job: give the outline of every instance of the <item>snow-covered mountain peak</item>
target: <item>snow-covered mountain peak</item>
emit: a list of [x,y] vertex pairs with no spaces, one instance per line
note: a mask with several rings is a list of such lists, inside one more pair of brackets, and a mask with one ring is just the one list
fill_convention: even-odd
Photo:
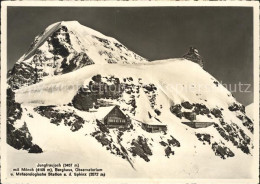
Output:
[[70,21],[62,21],[60,22],[62,26],[63,25],[70,25],[74,26],[77,25],[81,25],[77,20],[74,20]]
[[68,28],[69,30],[74,32],[75,33],[79,34],[79,36],[83,36],[83,37],[88,35],[99,36],[103,38],[108,38],[112,40],[114,38],[107,36],[106,36],[103,34],[89,27],[85,26],[81,24],[77,21],[62,21],[58,23],[61,25],[59,26],[64,26]]
[[17,62],[9,73],[9,84],[15,89],[37,83],[45,78],[66,73],[71,72],[88,65],[97,64],[101,65],[109,63],[110,64],[133,64],[147,62],[147,60],[133,52],[115,39],[104,35],[101,33],[83,25],[82,25],[77,21],[61,21],[50,25],[40,34],[35,39],[32,43],[29,49]]

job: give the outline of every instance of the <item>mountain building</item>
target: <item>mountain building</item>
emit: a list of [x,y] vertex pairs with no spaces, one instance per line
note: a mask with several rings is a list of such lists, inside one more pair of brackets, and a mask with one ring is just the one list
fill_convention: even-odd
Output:
[[103,110],[101,115],[99,115],[99,120],[100,118],[101,120],[100,116],[101,118],[103,115],[102,122],[109,128],[127,128],[129,126],[130,122],[130,118],[122,112],[119,106],[117,105],[115,106],[114,106],[102,108]]
[[154,118],[150,119],[149,121],[143,122],[142,123],[142,129],[147,130],[145,131],[153,133],[160,132],[166,132],[167,130],[167,125],[160,122]]
[[206,128],[214,124],[214,122],[181,122],[184,124],[192,128]]

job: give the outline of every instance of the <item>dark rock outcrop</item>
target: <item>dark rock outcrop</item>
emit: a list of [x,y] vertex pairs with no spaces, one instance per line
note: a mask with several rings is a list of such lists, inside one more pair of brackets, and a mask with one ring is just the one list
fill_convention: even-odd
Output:
[[[47,57],[45,52],[39,49],[37,49],[33,52],[28,55],[24,60],[28,59],[32,56],[32,61],[21,61],[15,64],[11,71],[10,69],[8,79],[8,83],[12,89],[18,89],[23,86],[28,86],[37,83],[47,76],[52,75],[58,75],[74,71],[85,66],[89,65],[94,64],[93,60],[84,52],[78,52],[72,47],[70,37],[71,33],[66,26],[63,26],[57,30],[45,40],[42,44],[46,43],[49,47],[49,52],[53,55]],[[52,69],[50,70],[44,70],[46,67]],[[61,62],[60,67],[56,68],[59,66],[58,62]],[[33,47],[28,50],[32,51]],[[32,46],[36,46],[33,43]],[[55,72],[47,72],[49,71],[53,71]]]
[[[66,47],[65,43],[68,43],[66,44],[71,45],[70,36],[68,32],[68,30],[66,26],[63,26],[60,28],[51,35],[50,39],[48,39],[48,43],[52,45],[53,46],[53,50],[50,51],[55,55],[59,55],[63,57],[67,57],[69,55],[69,51],[68,47]],[[61,39],[59,37],[59,35],[63,35],[64,36],[64,40],[63,38],[61,42]]]
[[87,91],[82,88],[80,88],[76,95],[74,97],[72,101],[73,106],[77,109],[84,111],[89,111],[89,109],[94,107],[94,102],[97,102],[97,98],[96,95],[92,94],[91,92]]
[[[77,93],[74,97],[72,101],[73,106],[76,108],[80,110],[87,111],[95,106],[97,108],[103,104],[99,104],[99,99],[115,99],[119,98],[125,89],[123,89],[123,85],[121,85],[119,78],[116,78],[112,76],[108,77],[102,77],[100,74],[93,76],[91,81],[90,81],[88,85],[80,88]],[[102,82],[102,79],[104,79],[112,84],[109,84],[105,82]],[[130,102],[134,104],[131,105],[135,106],[135,101]]]
[[34,84],[40,81],[39,77],[37,72],[38,72],[37,68],[33,68],[33,67],[23,62],[19,63],[16,63],[12,69],[8,72],[8,83],[12,89],[19,89],[20,87],[25,85],[26,86]]
[[63,68],[62,73],[68,73],[80,68],[81,68],[85,66],[94,64],[93,60],[91,58],[90,59],[86,53],[80,52],[82,53],[76,53],[69,61],[68,58],[64,58],[61,64],[62,64],[61,66],[62,70]]
[[211,111],[211,115],[212,113],[215,117],[216,118],[222,118],[222,114],[221,110],[217,109],[218,108],[213,108]]
[[201,114],[199,115],[205,115],[210,113],[209,109],[203,104],[196,103],[195,106],[194,111],[197,115]]
[[26,150],[30,153],[39,153],[43,152],[41,148],[37,145],[32,142],[33,139],[28,129],[26,122],[24,122],[23,126],[19,128],[15,128],[14,126],[14,122],[20,119],[21,119],[23,111],[20,104],[16,102],[15,101],[15,95],[12,89],[8,88],[7,91],[7,143],[11,146],[16,149],[22,149]]
[[146,139],[141,137],[142,136],[138,136],[137,140],[134,139],[131,144],[132,146],[130,150],[130,151],[133,155],[134,156],[138,155],[139,156],[145,160],[147,162],[148,162],[151,160],[147,157],[150,155],[152,155],[152,152],[150,148],[147,143],[147,140]]
[[41,153],[43,152],[41,148],[37,145],[32,143],[32,139],[33,139],[29,131],[26,123],[24,121],[24,125],[20,128],[16,129],[15,130],[13,126],[9,124],[7,128],[7,142],[8,144],[16,149],[20,150],[21,149],[28,150],[29,153]]
[[40,107],[36,107],[34,110],[41,115],[51,120],[50,121],[50,122],[57,125],[60,125],[61,122],[63,122],[65,126],[70,126],[71,131],[76,131],[83,127],[83,125],[85,122],[82,118],[74,113],[75,112],[60,111],[56,109],[55,110],[55,106],[38,106]]
[[176,147],[174,146],[179,147],[181,146],[179,141],[176,139],[171,135],[171,139],[167,139],[167,141],[170,146],[173,146]]
[[165,155],[169,158],[170,155],[174,155],[174,151],[170,148],[172,147],[170,147],[169,146],[165,148]]
[[245,107],[242,105],[236,104],[238,103],[234,103],[232,104],[227,108],[231,111],[239,111],[243,113],[245,113]]
[[222,159],[226,159],[228,157],[234,157],[235,155],[230,149],[222,144],[218,143],[216,143],[216,142],[212,144],[212,149],[215,153],[216,155],[221,157]]
[[244,116],[242,121],[244,126],[248,128],[248,131],[249,129],[251,133],[254,133],[254,125],[251,119],[246,116]]
[[[173,114],[180,118],[184,117],[189,120],[192,121],[196,119],[196,115],[208,115],[209,117],[210,110],[203,104],[198,103],[192,104],[190,102],[186,101],[179,104],[172,105],[170,109]],[[193,110],[191,111],[186,111],[188,110]],[[184,107],[183,111],[182,108],[182,107]]]
[[183,116],[181,109],[182,109],[182,106],[178,104],[174,105],[173,104],[170,108],[170,110],[173,114],[179,118],[182,118]]
[[175,152],[173,150],[174,147],[180,147],[180,142],[171,135],[171,138],[166,140],[168,141],[167,142],[163,140],[159,142],[164,148],[165,146],[164,150],[165,152],[165,156],[169,158],[171,156],[169,155],[174,155]]
[[191,121],[196,120],[196,116],[195,113],[191,112],[184,112],[182,113],[184,117],[185,118]]
[[110,134],[109,130],[104,126],[101,122],[97,121],[99,130],[96,131],[91,133],[90,135],[94,137],[102,146],[106,148],[106,150],[110,152],[112,154],[119,156],[123,159],[126,159],[130,164],[133,167],[131,160],[129,158],[127,150],[125,149],[121,143],[122,139],[123,132],[121,131],[118,132],[117,136],[117,140],[114,140]]
[[191,102],[186,101],[184,102],[182,102],[181,105],[186,109],[192,109],[193,108],[193,104],[189,103]]
[[229,124],[227,123],[222,119],[220,119],[221,126],[215,123],[214,126],[222,137],[226,140],[229,141],[231,141],[233,145],[240,149],[243,152],[247,154],[250,154],[249,146],[251,142],[250,136],[249,138],[239,126],[234,123]]
[[211,144],[211,138],[210,134],[206,134],[196,133],[195,135],[197,136],[198,140],[202,141],[203,143],[204,145],[206,141],[208,144]]

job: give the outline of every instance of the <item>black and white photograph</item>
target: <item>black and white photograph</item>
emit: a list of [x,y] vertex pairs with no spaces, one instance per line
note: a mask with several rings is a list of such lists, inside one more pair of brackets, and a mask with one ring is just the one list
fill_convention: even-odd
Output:
[[259,2],[253,2],[148,2],[32,2],[2,2],[1,19],[1,148],[1,183],[134,183],[172,183],[176,182],[185,183],[259,183],[259,64]]

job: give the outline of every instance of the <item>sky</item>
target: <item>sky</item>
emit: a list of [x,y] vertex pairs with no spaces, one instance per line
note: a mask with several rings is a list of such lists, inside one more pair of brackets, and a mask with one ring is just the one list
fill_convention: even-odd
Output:
[[[76,20],[80,22],[81,24],[96,30],[104,34],[115,38],[131,50],[151,61],[161,59],[175,58],[182,57],[188,50],[191,45],[197,48],[205,63],[204,69],[212,75],[230,90],[238,101],[245,105],[247,105],[253,102],[253,9],[249,7],[8,7],[7,16],[7,49],[8,69],[11,69],[16,61],[27,51],[31,43],[37,35],[41,33],[47,26],[55,22]],[[189,75],[184,71],[184,75]],[[239,93],[239,83],[241,89]],[[236,87],[237,92],[234,92]]]

